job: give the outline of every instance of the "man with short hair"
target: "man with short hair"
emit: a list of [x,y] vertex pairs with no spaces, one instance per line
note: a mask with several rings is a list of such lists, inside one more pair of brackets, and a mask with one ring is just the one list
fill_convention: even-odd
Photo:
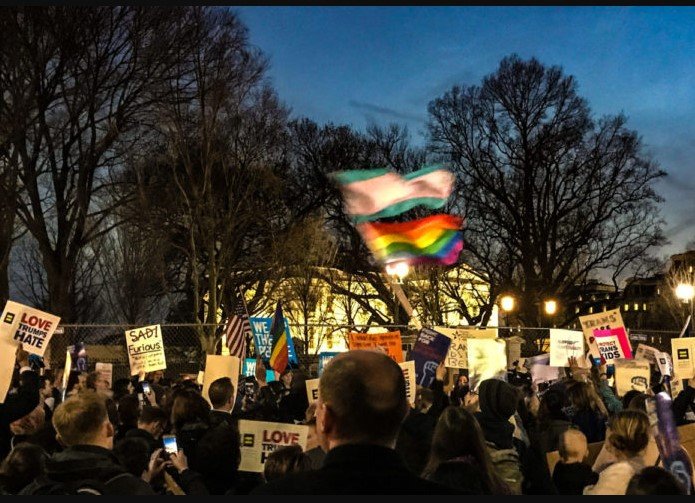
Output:
[[[58,441],[66,447],[62,452],[55,453],[46,463],[46,475],[49,480],[60,483],[71,484],[83,481],[97,481],[103,485],[103,494],[124,495],[151,495],[156,494],[145,481],[125,471],[112,452],[113,444],[114,428],[109,420],[104,397],[94,391],[88,390],[70,397],[56,408],[52,419]],[[32,494],[32,486],[41,484],[36,480],[22,491],[26,494]]]
[[212,405],[212,409],[210,415],[210,422],[213,427],[223,423],[225,423],[235,428],[238,426],[231,413],[234,406],[236,396],[234,386],[229,377],[221,377],[211,383],[208,392],[208,396]]
[[394,448],[400,427],[408,410],[404,378],[401,368],[388,356],[374,351],[354,350],[336,356],[324,370],[319,383],[319,395],[316,408],[317,430],[322,446],[327,453],[323,466],[319,469],[292,475],[261,486],[251,494],[454,494],[451,489],[422,479],[409,472]]
[[137,422],[137,428],[128,430],[124,438],[141,438],[147,442],[150,456],[157,448],[162,447],[160,439],[164,431],[167,421],[167,415],[160,407],[144,406],[140,412]]

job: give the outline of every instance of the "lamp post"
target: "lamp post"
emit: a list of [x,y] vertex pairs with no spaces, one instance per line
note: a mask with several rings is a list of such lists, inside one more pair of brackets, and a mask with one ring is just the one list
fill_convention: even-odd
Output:
[[510,295],[505,295],[500,298],[500,307],[505,314],[504,319],[505,326],[509,327],[509,313],[514,310],[515,306],[515,298]]
[[683,303],[690,302],[690,314],[692,320],[693,314],[693,299],[695,296],[695,289],[692,285],[684,283],[680,283],[675,289],[675,293],[676,297],[680,299]]
[[[553,318],[557,311],[557,301],[556,301],[552,299],[549,299],[544,301],[544,308],[546,315],[547,315],[551,318]],[[554,319],[553,322],[553,327],[555,327],[554,323]]]

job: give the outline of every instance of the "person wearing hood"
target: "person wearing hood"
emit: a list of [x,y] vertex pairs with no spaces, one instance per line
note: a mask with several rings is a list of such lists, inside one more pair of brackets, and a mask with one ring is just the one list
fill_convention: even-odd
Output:
[[515,387],[499,379],[488,379],[481,382],[478,390],[479,410],[475,415],[483,431],[487,447],[498,475],[516,494],[557,494],[543,459],[535,449],[527,447],[520,439],[514,437],[515,426],[510,420],[516,412],[519,397]]

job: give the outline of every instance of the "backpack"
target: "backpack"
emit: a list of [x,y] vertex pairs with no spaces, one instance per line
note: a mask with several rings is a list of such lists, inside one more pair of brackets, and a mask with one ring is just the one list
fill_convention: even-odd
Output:
[[486,447],[497,474],[509,487],[514,495],[522,495],[523,474],[521,470],[521,466],[519,454],[515,448],[500,449],[493,443],[486,441]]
[[53,480],[44,475],[38,477],[35,481],[24,488],[18,495],[102,495],[106,494],[105,486],[116,479],[129,475],[129,472],[119,472],[104,482],[94,479],[88,479],[66,482],[62,482]]

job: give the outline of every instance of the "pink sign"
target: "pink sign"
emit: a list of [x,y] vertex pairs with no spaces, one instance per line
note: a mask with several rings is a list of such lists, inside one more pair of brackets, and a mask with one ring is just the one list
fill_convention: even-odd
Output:
[[633,357],[631,348],[627,334],[624,327],[616,327],[618,328],[602,329],[594,329],[593,334],[595,338],[608,337],[615,336],[619,342],[623,358],[628,359],[632,359]]

